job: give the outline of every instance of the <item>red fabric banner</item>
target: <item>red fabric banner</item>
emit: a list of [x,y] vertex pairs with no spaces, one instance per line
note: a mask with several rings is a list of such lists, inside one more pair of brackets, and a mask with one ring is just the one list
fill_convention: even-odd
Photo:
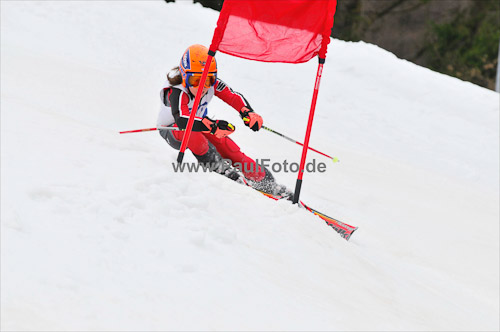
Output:
[[327,46],[330,41],[330,35],[333,24],[337,0],[225,0],[219,18],[210,49],[214,52],[218,50],[224,53],[243,58],[267,62],[303,63],[317,55],[324,59],[326,55]]

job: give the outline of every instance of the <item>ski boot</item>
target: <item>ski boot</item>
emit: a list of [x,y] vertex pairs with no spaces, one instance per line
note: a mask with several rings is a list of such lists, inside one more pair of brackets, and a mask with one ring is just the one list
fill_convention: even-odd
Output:
[[253,188],[266,194],[285,199],[289,200],[293,200],[293,192],[283,185],[276,183],[273,175],[267,168],[263,167],[265,174],[264,178],[260,181],[256,182],[256,181],[247,180],[248,184]]
[[208,168],[213,172],[220,174],[232,180],[242,184],[246,184],[246,182],[242,174],[241,174],[228,163],[224,162],[224,161],[220,154],[216,149],[212,143],[208,142],[209,149],[205,154],[201,155],[192,154],[195,156],[199,163]]

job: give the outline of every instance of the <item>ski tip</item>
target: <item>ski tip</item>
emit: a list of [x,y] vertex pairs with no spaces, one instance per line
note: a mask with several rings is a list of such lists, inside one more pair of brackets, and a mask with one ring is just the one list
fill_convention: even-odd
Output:
[[358,228],[359,227],[354,228],[350,233],[346,234],[346,236],[344,237],[346,241],[350,241],[349,240],[352,235]]

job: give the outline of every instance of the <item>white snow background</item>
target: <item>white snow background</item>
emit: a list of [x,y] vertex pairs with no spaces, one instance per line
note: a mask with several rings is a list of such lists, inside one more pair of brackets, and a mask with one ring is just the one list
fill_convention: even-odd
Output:
[[[286,202],[276,202],[216,174],[174,173],[172,165],[177,155],[156,132],[119,135],[119,131],[155,126],[161,88],[167,71],[178,64],[183,51],[192,43],[210,44],[218,13],[187,1],[173,4],[157,1],[1,1],[1,330],[97,331],[182,330],[305,330],[492,331],[499,330],[499,94],[409,63],[374,45],[333,40],[329,46],[310,143],[312,147],[341,158],[337,165],[310,151],[308,159],[328,163],[326,173],[306,173],[301,198],[312,207],[359,228],[348,243],[317,217]],[[247,98],[269,127],[303,142],[317,64],[315,59],[300,65],[259,63],[217,53],[220,77]],[[266,131],[254,132],[245,127],[235,111],[218,99],[209,105],[216,117],[233,122],[238,130],[231,136],[252,158],[270,158],[276,162],[299,162],[302,148]],[[275,173],[279,181],[294,189],[296,173]],[[185,162],[196,160],[187,152]]]

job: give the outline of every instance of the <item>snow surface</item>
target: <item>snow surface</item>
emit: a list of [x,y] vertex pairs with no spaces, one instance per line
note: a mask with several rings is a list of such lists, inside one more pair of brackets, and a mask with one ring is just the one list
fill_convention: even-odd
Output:
[[[1,330],[67,330],[401,330],[499,330],[499,94],[415,65],[373,45],[332,40],[323,75],[310,145],[342,159],[336,164],[310,152],[309,157],[328,164],[326,173],[306,173],[301,198],[317,210],[359,227],[348,243],[316,216],[283,202],[276,202],[214,174],[174,173],[171,165],[177,155],[155,132],[121,135],[117,131],[155,126],[160,92],[167,70],[176,65],[188,44],[210,44],[218,13],[186,1],[174,4],[156,1],[1,1]],[[218,53],[219,76],[241,93],[264,118],[266,126],[303,141],[317,62],[297,65],[250,62]],[[217,116],[237,124],[233,139],[252,157],[292,162],[300,160],[301,148],[270,133],[248,131],[232,108],[215,99],[209,107]],[[278,180],[294,188],[296,174],[277,173]],[[185,161],[196,160],[188,153]]]

